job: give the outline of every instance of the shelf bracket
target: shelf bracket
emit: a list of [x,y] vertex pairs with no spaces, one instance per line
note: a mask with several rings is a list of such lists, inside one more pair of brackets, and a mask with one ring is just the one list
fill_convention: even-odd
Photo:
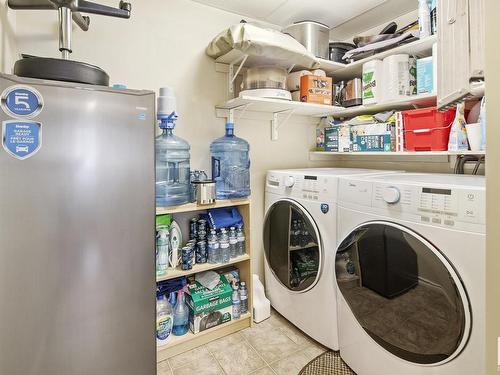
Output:
[[243,117],[244,114],[247,110],[252,104],[253,103],[248,103],[229,109],[228,112],[227,122],[232,123],[236,122],[235,121],[235,114],[237,110],[239,113],[237,117],[236,115],[236,120],[238,120]]
[[[295,109],[290,109],[288,110],[281,111],[277,112],[274,112],[271,124],[271,140],[274,141],[278,140],[278,129],[288,121],[295,111]],[[281,114],[286,114],[286,116],[280,123],[279,119],[279,115]]]
[[289,69],[288,68],[287,72],[289,75],[295,66],[295,64],[294,64],[292,65],[291,65]]
[[[246,54],[229,64],[229,77],[228,82],[229,86],[228,88],[230,93],[234,93],[234,82],[236,78],[240,72],[249,56],[250,55]],[[235,72],[235,65],[237,64],[240,63],[237,67]]]

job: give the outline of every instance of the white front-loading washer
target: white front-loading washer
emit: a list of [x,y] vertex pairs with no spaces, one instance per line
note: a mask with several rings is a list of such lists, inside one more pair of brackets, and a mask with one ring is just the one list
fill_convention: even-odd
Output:
[[385,171],[339,168],[288,170],[269,171],[266,180],[264,235],[266,293],[275,309],[297,327],[317,341],[334,350],[338,350],[336,292],[334,269],[337,240],[337,192],[339,176],[369,175],[395,173],[389,171]]
[[485,375],[485,182],[484,177],[476,176],[407,173],[376,177],[341,179],[339,183],[339,236],[342,240],[337,249],[337,271],[339,339],[341,357],[359,375]]

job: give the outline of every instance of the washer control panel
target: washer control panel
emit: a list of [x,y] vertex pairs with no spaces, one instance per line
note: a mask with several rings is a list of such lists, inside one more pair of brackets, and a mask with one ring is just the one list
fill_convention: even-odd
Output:
[[336,181],[338,180],[330,176],[295,174],[291,173],[287,174],[283,172],[271,172],[267,174],[266,191],[299,199],[304,199],[321,202],[329,202],[336,193],[337,188]]

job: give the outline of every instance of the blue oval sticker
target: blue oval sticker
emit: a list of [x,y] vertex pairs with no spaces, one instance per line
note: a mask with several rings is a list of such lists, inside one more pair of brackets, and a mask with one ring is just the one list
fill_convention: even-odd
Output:
[[31,118],[37,115],[41,110],[43,105],[41,96],[39,92],[33,88],[25,86],[14,86],[6,89],[1,96],[1,105],[4,111],[9,115],[14,117]]

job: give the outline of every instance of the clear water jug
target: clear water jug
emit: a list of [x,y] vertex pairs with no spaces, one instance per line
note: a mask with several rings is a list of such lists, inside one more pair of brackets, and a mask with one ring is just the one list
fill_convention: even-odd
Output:
[[163,131],[161,135],[156,138],[155,146],[156,158],[156,203],[157,207],[161,207],[178,205],[190,202],[190,145],[183,139],[173,134],[174,124],[171,122],[161,122],[160,127]]
[[212,178],[216,183],[216,199],[229,199],[246,197],[250,195],[250,171],[249,148],[248,142],[234,135],[234,124],[226,123],[226,135],[213,141],[210,147],[212,163]]

